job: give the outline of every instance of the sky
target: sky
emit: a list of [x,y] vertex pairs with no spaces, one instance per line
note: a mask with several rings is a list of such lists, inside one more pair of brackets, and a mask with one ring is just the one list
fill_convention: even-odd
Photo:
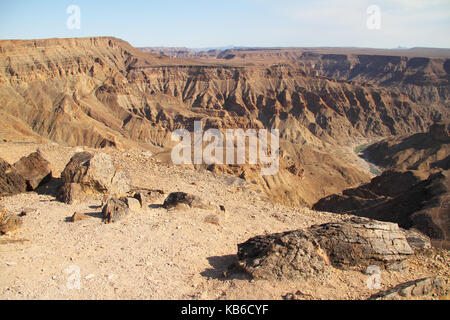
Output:
[[[374,48],[429,47],[450,48],[450,0],[252,0],[182,0],[155,1],[151,0],[130,0],[126,1],[108,0],[0,0],[0,39],[22,39],[63,38],[99,36],[114,36],[130,42],[135,47],[161,46],[199,48],[230,46],[261,47],[368,47]],[[79,20],[76,11],[66,11],[72,4],[79,8]]]

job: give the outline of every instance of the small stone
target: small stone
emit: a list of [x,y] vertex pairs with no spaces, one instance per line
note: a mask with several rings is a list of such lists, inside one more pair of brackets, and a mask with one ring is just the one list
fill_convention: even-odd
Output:
[[102,211],[103,218],[105,223],[114,223],[124,219],[125,218],[130,215],[132,211],[130,210],[128,206],[122,199],[118,199],[112,198],[106,204],[103,208]]
[[216,215],[208,215],[204,220],[204,222],[212,224],[217,225],[219,226],[220,224],[220,220],[218,216]]
[[89,219],[89,216],[88,216],[83,213],[76,212],[71,218],[70,220],[71,222],[75,222],[84,220]]

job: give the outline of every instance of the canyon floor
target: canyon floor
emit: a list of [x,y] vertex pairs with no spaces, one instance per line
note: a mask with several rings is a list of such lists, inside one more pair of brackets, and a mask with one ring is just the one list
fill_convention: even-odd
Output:
[[[270,202],[264,195],[240,179],[225,175],[218,176],[206,170],[198,170],[161,163],[147,152],[105,149],[113,158],[117,166],[128,172],[134,186],[163,190],[165,194],[155,198],[148,208],[134,214],[124,221],[107,225],[101,221],[101,201],[93,201],[71,206],[56,201],[52,184],[40,191],[1,198],[0,205],[14,213],[26,212],[21,230],[0,238],[0,299],[251,299],[282,299],[286,294],[300,292],[296,295],[306,299],[366,299],[378,291],[387,289],[401,283],[430,276],[439,276],[450,280],[450,256],[447,250],[432,249],[419,252],[408,260],[404,271],[381,271],[381,288],[377,290],[369,289],[366,283],[370,276],[358,271],[336,270],[324,278],[311,278],[305,281],[252,281],[243,276],[225,278],[223,274],[236,259],[237,245],[254,236],[298,229],[347,218],[348,216],[313,211],[307,208],[291,208]],[[55,144],[15,143],[0,143],[0,155],[11,164],[38,149],[51,164],[54,178],[58,177],[71,157],[81,150]],[[215,212],[197,209],[181,211],[169,211],[160,207],[168,193],[177,191],[188,192],[214,204],[225,206],[226,212],[217,211],[219,225],[207,223],[204,219]],[[87,213],[89,219],[73,223],[67,220],[76,212]],[[78,270],[80,277],[79,289],[70,286]],[[432,296],[424,299],[438,299],[444,297]],[[86,148],[90,153],[100,151]]]

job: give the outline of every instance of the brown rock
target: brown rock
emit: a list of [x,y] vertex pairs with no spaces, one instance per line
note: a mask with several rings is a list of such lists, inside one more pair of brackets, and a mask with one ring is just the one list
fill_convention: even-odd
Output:
[[375,264],[385,267],[404,260],[413,253],[406,240],[405,235],[395,224],[375,221],[362,218],[355,218],[342,222],[313,226],[306,230],[298,230],[277,234],[255,237],[242,244],[238,244],[238,266],[255,279],[293,279],[324,275],[327,265],[342,268],[349,268],[363,270],[368,266]]
[[[130,190],[129,180],[127,176],[124,172],[115,169],[113,161],[109,155],[102,153],[94,155],[86,152],[82,152],[73,156],[61,174],[61,178],[64,185],[59,193],[65,196],[60,197],[61,201],[66,202],[75,199],[79,199],[83,201],[83,193],[87,195],[114,194],[120,195],[125,194]],[[68,193],[72,193],[71,197]],[[78,185],[75,188],[74,184]]]
[[220,220],[218,216],[216,215],[209,215],[203,220],[207,223],[213,224],[219,226],[220,224]]
[[369,300],[393,300],[403,298],[409,299],[408,298],[428,296],[434,293],[440,296],[444,296],[448,294],[448,285],[445,284],[442,278],[438,277],[429,277],[422,279],[406,282],[392,288],[388,290],[380,292],[370,297]]
[[27,185],[26,181],[17,171],[17,170],[4,160],[0,158],[0,196],[7,196],[22,193],[27,190]]
[[303,279],[324,274],[327,264],[320,253],[320,246],[317,242],[312,234],[305,230],[299,230],[283,233],[264,236],[259,236],[252,238],[246,242],[238,245],[238,266],[254,279],[278,280],[287,279]]
[[71,222],[75,222],[84,220],[89,219],[89,216],[88,216],[83,213],[76,212],[71,218],[70,220]]
[[121,199],[110,198],[106,204],[103,208],[102,212],[103,218],[105,223],[109,224],[110,223],[114,223],[120,221],[124,219],[130,215],[132,211],[131,211],[126,203]]
[[72,205],[75,205],[83,202],[87,200],[88,196],[83,192],[82,187],[80,184],[76,183],[65,183],[59,190],[57,196],[57,200],[64,203]]
[[115,169],[113,161],[109,155],[102,153],[94,155],[85,152],[74,155],[62,173],[61,176],[63,183],[78,183],[82,185],[85,192],[119,194],[126,194],[130,189],[129,182],[127,176],[122,172]]
[[393,222],[405,229],[413,228],[430,237],[434,245],[450,249],[450,224],[448,223],[450,215],[450,199],[449,195],[450,189],[450,169],[433,174],[427,176],[424,180],[418,172],[408,171],[404,172],[388,171],[375,178],[368,184],[352,189],[345,190],[342,194],[335,194],[322,199],[313,206],[315,210],[349,214],[385,221]]
[[343,222],[331,223],[315,226],[308,229],[313,235],[315,239],[325,251],[331,262],[334,266],[342,268],[352,268],[363,269],[372,264],[386,267],[392,264],[401,262],[414,253],[407,241],[405,233],[396,224],[355,217]]
[[0,209],[0,234],[5,234],[16,230],[20,228],[23,224],[21,218],[16,215],[11,214],[6,211],[6,210],[2,209],[1,211]]
[[133,196],[134,199],[138,200],[142,209],[146,209],[147,207],[147,201],[146,196],[144,192],[135,192]]
[[176,192],[169,194],[169,195],[166,199],[163,204],[163,208],[168,209],[174,208],[178,206],[180,204],[182,204],[186,205],[191,208],[196,208],[208,210],[213,210],[213,207],[209,205],[204,203],[199,197],[189,194],[182,192]]
[[432,247],[431,241],[429,237],[415,230],[411,229],[412,230],[404,230],[408,242],[412,249],[428,249]]
[[25,179],[27,183],[27,187],[28,191],[32,191],[40,186],[50,181],[52,177],[52,173],[51,169],[50,164],[46,159],[45,160],[39,151],[31,154],[26,157],[21,158],[19,161],[14,164],[14,166],[19,174],[21,174]]

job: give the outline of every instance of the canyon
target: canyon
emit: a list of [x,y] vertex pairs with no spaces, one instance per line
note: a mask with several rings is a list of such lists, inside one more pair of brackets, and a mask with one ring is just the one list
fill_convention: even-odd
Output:
[[[450,278],[448,197],[450,50],[422,48],[391,50],[348,48],[234,48],[203,51],[180,48],[135,48],[125,41],[110,37],[33,40],[0,40],[0,275],[0,297],[7,299],[420,299],[448,299]],[[172,139],[173,132],[187,132],[196,140],[195,129],[199,127],[225,135],[228,129],[265,132],[277,129],[280,149],[270,146],[264,152],[279,164],[277,174],[265,175],[261,158],[253,164],[175,163],[173,155],[177,142]],[[79,282],[76,290],[68,284],[71,272],[79,270]],[[369,280],[380,275],[380,286],[377,294]]]
[[182,128],[191,129],[195,120],[201,120],[206,128],[278,129],[280,133],[280,170],[275,176],[262,176],[251,166],[235,166],[213,165],[210,170],[239,176],[259,187],[271,200],[290,205],[312,205],[323,197],[369,181],[374,175],[357,164],[359,160],[352,153],[354,146],[386,137],[424,132],[435,121],[449,118],[448,100],[450,63],[448,50],[381,51],[364,49],[310,49],[306,48],[264,49],[231,49],[172,58],[163,52],[151,53],[136,49],[123,40],[107,37],[96,38],[0,41],[0,106],[1,136],[7,141],[44,142],[52,141],[63,145],[126,149],[138,148],[150,151],[163,162],[168,162],[173,143],[170,138],[173,131]]

